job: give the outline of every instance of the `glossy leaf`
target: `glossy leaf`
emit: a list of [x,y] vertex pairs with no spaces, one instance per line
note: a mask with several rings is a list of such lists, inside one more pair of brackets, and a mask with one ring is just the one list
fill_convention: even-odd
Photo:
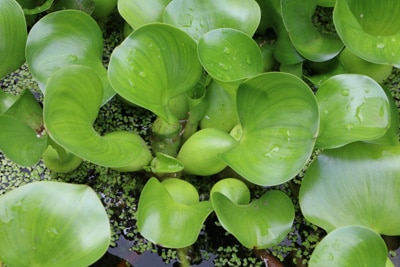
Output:
[[109,79],[116,92],[130,102],[145,108],[153,112],[163,120],[171,124],[178,120],[172,113],[168,105],[170,100],[195,86],[201,75],[202,69],[196,54],[196,43],[184,32],[170,25],[156,23],[146,25],[137,29],[124,40],[119,47],[114,50],[111,57],[108,72]]
[[[275,190],[267,192],[262,197],[251,202],[244,203],[242,199],[235,196],[234,191],[242,191],[242,188],[239,189],[233,188],[227,192],[224,186],[218,185],[219,188],[212,190],[211,201],[220,223],[228,232],[235,236],[242,245],[250,249],[255,248],[259,249],[266,248],[276,245],[282,241],[286,236],[290,232],[294,218],[294,207],[289,197],[280,191]],[[232,182],[229,178],[221,181],[226,186],[231,186]],[[248,190],[244,183],[240,181],[241,185]]]
[[0,39],[2,44],[0,47],[0,79],[20,67],[25,62],[25,48],[27,36],[26,22],[22,8],[15,0],[0,0]]
[[0,150],[10,159],[16,163],[23,166],[31,166],[37,163],[40,159],[47,146],[47,136],[44,130],[43,126],[42,109],[35,98],[29,90],[24,90],[20,95],[16,96],[0,91],[0,123],[1,127],[0,136]]
[[210,84],[207,88],[205,99],[207,103],[207,106],[203,117],[200,122],[200,126],[202,129],[207,128],[216,128],[226,132],[229,132],[233,127],[239,123],[239,117],[237,113],[236,106],[236,92],[233,92],[233,90],[226,90],[219,85],[215,80],[212,80]]
[[337,0],[333,14],[333,19],[336,30],[346,47],[353,53],[367,61],[379,64],[390,64],[396,67],[400,67],[400,51],[399,47],[400,33],[400,22],[397,18],[400,14],[400,6],[397,0],[379,1],[355,1]]
[[219,28],[230,28],[242,31],[250,36],[253,36],[259,24],[261,16],[261,11],[256,1],[252,0],[222,0],[218,1],[208,0],[174,0],[169,3],[164,12],[163,16],[164,22],[177,26],[185,31],[196,40],[198,40],[206,33],[211,30]]
[[287,65],[292,65],[297,64],[304,61],[304,59],[297,51],[294,47],[289,37],[289,35],[285,27],[282,16],[281,0],[257,0],[262,10],[262,14],[261,19],[260,26],[258,30],[260,32],[265,32],[268,28],[272,28],[277,36],[276,35],[276,40],[273,44],[273,54],[276,60],[280,63]]
[[67,65],[81,65],[91,67],[101,77],[104,89],[102,104],[106,103],[115,93],[109,83],[107,77],[107,72],[102,62],[103,48],[103,42],[102,33],[98,25],[94,19],[84,12],[76,10],[64,10],[51,13],[39,20],[29,32],[26,49],[27,61],[29,68],[33,76],[39,83],[40,88],[44,93],[47,81],[53,72]]
[[309,264],[310,267],[317,267],[321,266],[328,267],[344,267],[363,266],[368,267],[385,266],[388,259],[388,250],[385,243],[379,234],[367,228],[358,226],[347,226],[335,230],[328,234],[317,246],[313,252],[310,259]]
[[31,166],[37,163],[40,159],[47,146],[47,138],[38,136],[38,134],[27,124],[9,115],[0,115],[0,123],[1,127],[0,136],[0,150],[10,159],[16,163],[23,166]]
[[199,196],[196,189],[192,185],[185,181],[179,179],[173,178],[168,179],[161,183],[155,178],[151,178],[146,184],[141,193],[138,206],[137,217],[137,225],[140,232],[144,237],[152,242],[165,247],[176,248],[181,248],[186,247],[192,244],[196,241],[202,226],[207,216],[211,213],[212,209],[210,201],[205,201],[199,202]]
[[400,235],[398,224],[400,220],[400,196],[398,192],[400,185],[400,168],[398,163],[400,159],[400,146],[383,146],[358,142],[333,150],[325,150],[308,168],[301,186],[299,198],[302,212],[307,220],[323,228],[328,232],[342,226],[351,225],[361,225],[372,229],[381,234],[390,235]]
[[287,30],[292,43],[298,52],[304,57],[309,60],[318,62],[330,60],[337,55],[342,49],[344,45],[340,39],[332,35],[319,32],[317,28],[313,24],[311,19],[317,6],[317,0],[308,0],[304,1],[290,0],[281,0],[282,16],[286,30]]
[[211,189],[210,194],[211,201],[212,201],[214,193],[218,192],[219,193],[224,195],[225,196],[234,203],[240,205],[246,205],[250,202],[251,198],[250,192],[248,188],[245,183],[240,180],[233,178],[225,178],[215,183]]
[[102,94],[102,82],[96,73],[88,67],[72,65],[64,67],[52,75],[47,84],[44,102],[44,118],[45,126],[52,139],[67,150],[75,154],[84,159],[100,165],[118,169],[122,171],[131,171],[140,170],[149,163],[152,157],[150,152],[145,143],[138,135],[128,132],[112,132],[105,135],[101,136],[94,130],[92,125],[95,120],[101,104]]
[[225,28],[220,28],[208,32],[202,36],[198,43],[198,54],[201,63],[210,76],[219,81],[224,82],[236,82],[241,81],[247,78],[263,72],[263,61],[260,49],[256,42],[249,36],[241,31]]
[[55,182],[35,182],[13,190],[0,197],[0,260],[10,266],[29,267],[33,266],[50,267],[56,266],[61,267],[73,266],[80,267],[85,267],[90,265],[100,258],[107,250],[110,243],[111,236],[108,218],[103,206],[96,194],[91,188],[85,185],[77,185]]
[[277,185],[289,180],[295,176],[304,166],[312,152],[319,126],[319,115],[317,102],[310,88],[301,79],[286,73],[276,73],[272,72],[259,75],[251,78],[242,83],[239,87],[237,95],[237,107],[243,131],[239,144],[228,151],[222,153],[219,157],[237,172],[251,182],[260,185]]
[[158,175],[159,176],[164,176],[175,175],[175,173],[178,173],[182,171],[184,167],[182,163],[180,161],[173,157],[163,153],[157,153],[156,155],[151,162],[150,166],[145,167],[146,170]]
[[148,0],[144,1],[140,0],[118,0],[118,10],[121,15],[128,24],[134,29],[136,29],[146,24],[156,22],[162,22],[162,14],[164,10],[167,5],[171,0]]
[[223,170],[228,165],[219,159],[218,155],[230,149],[237,144],[236,140],[228,133],[214,128],[206,128],[195,133],[183,144],[176,158],[183,163],[185,172],[192,174],[205,176],[215,174]]
[[393,66],[386,64],[377,64],[366,61],[353,53],[346,47],[339,55],[339,59],[345,68],[347,73],[361,74],[368,76],[372,78],[376,81],[381,84],[389,77],[392,72]]
[[372,140],[383,136],[390,126],[390,106],[388,98],[379,84],[372,79],[364,75],[348,74],[344,74],[335,76],[327,80],[321,85],[316,94],[320,109],[321,118],[320,131],[317,141],[317,146],[323,148],[335,148],[355,141]]

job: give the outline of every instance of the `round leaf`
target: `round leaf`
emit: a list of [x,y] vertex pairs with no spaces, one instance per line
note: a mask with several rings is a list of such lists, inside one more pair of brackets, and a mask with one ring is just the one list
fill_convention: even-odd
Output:
[[317,0],[308,0],[304,1],[292,0],[281,0],[282,16],[286,29],[293,44],[297,51],[304,57],[309,60],[319,62],[328,60],[336,56],[343,49],[343,44],[341,40],[333,35],[321,33],[313,24],[311,19],[317,6]]
[[196,241],[206,217],[212,212],[211,202],[207,201],[199,202],[197,190],[190,183],[174,178],[170,178],[165,181],[168,185],[166,186],[155,178],[151,178],[146,184],[141,193],[138,206],[137,217],[137,225],[140,232],[144,237],[152,242],[165,247],[176,248],[181,248],[189,246]]
[[200,39],[202,35],[211,30],[219,28],[230,28],[239,30],[251,36],[254,34],[260,22],[261,14],[260,8],[255,0],[222,0],[218,1],[208,0],[174,0],[169,3],[164,12],[163,16],[164,22],[174,25],[184,30],[196,40]]
[[27,62],[30,70],[34,78],[38,81],[42,91],[44,92],[47,81],[53,72],[67,65],[81,65],[91,67],[101,77],[104,89],[102,104],[106,103],[115,93],[109,83],[107,77],[107,72],[102,62],[103,48],[103,42],[102,33],[98,25],[94,19],[84,12],[76,10],[64,10],[48,14],[36,23],[29,32],[26,49]]
[[184,32],[170,25],[154,23],[156,24],[148,24],[139,28],[132,33],[123,41],[119,47],[114,50],[111,56],[108,72],[109,79],[116,92],[129,101],[153,112],[163,120],[171,124],[177,120],[171,111],[168,104],[170,100],[195,86],[201,75],[202,69],[196,54],[196,43]]
[[285,73],[276,73],[272,72],[256,76],[245,81],[239,87],[237,95],[237,108],[243,130],[241,138],[237,146],[220,154],[220,158],[233,169],[251,182],[260,185],[275,185],[283,183],[291,179],[302,169],[312,153],[319,124],[319,115],[317,102],[310,88],[301,80],[295,76]]
[[397,18],[400,14],[400,6],[397,0],[379,1],[357,1],[337,0],[333,14],[333,20],[336,29],[345,46],[358,56],[370,62],[381,64],[390,64],[400,68],[400,51],[399,47],[400,33],[400,22]]
[[158,22],[162,22],[162,13],[167,5],[171,0],[148,0],[144,1],[140,0],[118,0],[118,9],[119,13],[124,19],[132,28],[136,29],[148,23]]
[[115,168],[122,171],[135,171],[141,169],[149,163],[152,157],[150,152],[145,143],[138,135],[128,132],[113,132],[101,137],[94,129],[92,125],[98,113],[101,104],[102,94],[102,83],[99,77],[92,69],[82,66],[72,65],[64,67],[52,75],[47,84],[44,102],[44,120],[46,129],[53,140],[66,149],[84,159],[100,165]]
[[27,36],[26,22],[22,8],[15,0],[0,0],[0,38],[1,42],[0,51],[0,79],[20,67],[25,62],[25,48]]
[[317,141],[317,146],[323,148],[335,148],[355,141],[370,140],[376,139],[384,135],[390,126],[390,118],[391,114],[389,101],[387,95],[377,82],[367,76],[354,74],[337,75],[325,81],[319,88],[316,95],[319,104],[321,117],[320,132]]
[[206,32],[198,42],[198,54],[201,63],[210,76],[217,80],[224,82],[232,82],[244,80],[244,79],[263,72],[263,62],[260,48],[254,40],[246,34],[237,30],[225,28],[222,28]]
[[358,226],[347,226],[335,230],[328,234],[317,246],[313,252],[310,259],[309,264],[310,267],[318,267],[322,266],[327,267],[344,267],[363,266],[368,267],[385,266],[387,259],[388,251],[384,241],[383,240],[380,235],[370,229]]
[[96,194],[91,188],[85,185],[77,185],[54,182],[35,182],[13,190],[0,197],[0,259],[9,266],[30,267],[34,266],[49,267],[57,266],[62,267],[72,266],[85,267],[93,263],[106,252],[110,243],[111,236],[108,218],[103,206]]
[[224,178],[213,185],[213,186],[210,193],[211,199],[213,198],[213,194],[217,192],[221,193],[229,199],[234,203],[241,205],[245,205],[249,203],[250,201],[250,192],[248,188],[245,183],[237,179],[233,178]]
[[280,191],[275,190],[268,192],[258,199],[253,201],[249,204],[245,205],[240,205],[234,202],[222,193],[216,192],[212,194],[212,205],[222,226],[230,233],[235,236],[242,245],[250,249],[255,248],[259,249],[271,247],[280,243],[286,236],[290,232],[294,218],[294,207],[289,197]]
[[349,225],[361,225],[372,229],[381,234],[392,235],[400,235],[398,224],[400,220],[400,195],[398,191],[400,187],[400,169],[398,163],[400,159],[400,146],[383,146],[359,142],[350,144],[334,150],[325,150],[308,168],[301,186],[299,198],[302,211],[307,220],[323,228],[329,232],[338,227]]
[[195,133],[183,144],[176,158],[183,163],[185,172],[203,176],[215,174],[223,170],[228,165],[218,158],[218,155],[232,148],[237,142],[229,133],[213,128],[206,128]]

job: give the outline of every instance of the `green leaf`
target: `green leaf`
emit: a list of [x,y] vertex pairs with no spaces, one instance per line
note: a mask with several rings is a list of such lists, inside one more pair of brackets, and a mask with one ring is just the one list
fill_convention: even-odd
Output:
[[26,89],[18,96],[11,95],[0,91],[0,123],[1,127],[0,136],[0,149],[5,155],[16,163],[23,166],[31,166],[37,163],[40,159],[47,146],[47,135],[44,130],[42,113],[42,109],[37,101],[30,91]]
[[49,267],[65,267],[69,266],[84,267],[89,266],[101,257],[107,250],[110,243],[111,236],[108,218],[103,206],[96,194],[91,188],[85,185],[77,185],[55,182],[35,182],[13,190],[0,197],[0,259],[9,266],[30,267],[34,266]]
[[256,1],[252,0],[219,0],[221,1],[205,0],[200,1],[196,0],[174,0],[169,3],[164,12],[163,17],[164,22],[177,26],[185,31],[196,40],[198,40],[208,31],[219,28],[230,28],[242,31],[250,36],[253,36],[259,24],[261,16],[261,11]]
[[27,124],[20,120],[8,115],[0,115],[0,123],[1,127],[0,136],[0,150],[10,159],[16,163],[23,166],[31,166],[37,163],[40,159],[47,146],[47,137],[42,137]]
[[185,172],[192,174],[204,176],[215,174],[223,170],[228,165],[219,159],[218,155],[230,149],[237,144],[236,140],[228,133],[214,128],[207,128],[196,132],[183,144],[176,158],[183,163]]
[[317,146],[323,148],[335,148],[352,142],[370,140],[376,139],[384,135],[390,126],[390,118],[391,114],[389,101],[387,96],[384,91],[377,82],[367,76],[354,74],[337,75],[327,80],[321,85],[316,94],[320,109],[321,118],[320,131],[317,141]]
[[268,28],[272,28],[276,36],[276,40],[273,44],[273,54],[275,58],[279,63],[287,65],[292,65],[297,64],[304,61],[304,59],[297,51],[294,47],[290,39],[285,27],[282,16],[281,0],[257,0],[262,10],[260,26],[258,30],[260,32],[265,32]]
[[89,15],[81,11],[75,10],[64,10],[48,14],[36,23],[29,32],[26,49],[27,62],[33,77],[37,80],[42,91],[45,92],[45,87],[49,78],[53,72],[67,65],[81,65],[91,67],[101,77],[104,89],[102,104],[106,103],[115,93],[108,81],[107,76],[107,72],[102,62],[103,48],[103,42],[102,33],[96,21]]
[[102,94],[102,83],[99,77],[93,70],[88,67],[74,65],[64,67],[52,75],[47,84],[44,102],[44,118],[45,126],[52,139],[67,150],[80,157],[96,164],[113,168],[123,171],[135,171],[141,169],[149,163],[152,157],[150,152],[144,141],[136,134],[122,131],[109,133],[102,137],[94,130],[92,125],[97,116],[101,104]]
[[140,0],[118,0],[118,10],[120,14],[129,25],[134,29],[136,29],[146,24],[156,22],[162,22],[162,14],[164,10],[167,5],[171,0],[148,0],[144,1]]
[[256,42],[248,35],[241,31],[227,28],[222,28],[218,29],[212,30],[202,36],[198,43],[198,51],[199,59],[201,63],[210,76],[219,81],[224,82],[234,82],[238,83],[247,78],[263,72],[263,61],[261,51]]
[[313,252],[310,259],[309,264],[310,267],[317,267],[321,266],[328,267],[344,267],[363,266],[368,267],[385,266],[386,262],[388,259],[388,250],[384,241],[379,234],[370,229],[358,226],[347,226],[335,230],[328,234],[317,246]]
[[319,115],[317,102],[310,88],[300,79],[290,74],[270,72],[253,77],[242,83],[239,87],[237,95],[237,107],[243,131],[238,145],[219,155],[220,159],[241,175],[251,182],[260,185],[275,185],[283,183],[291,179],[302,169],[312,153],[319,125]]
[[1,42],[0,51],[0,79],[20,67],[25,62],[25,48],[27,36],[27,32],[26,23],[23,11],[20,5],[14,0],[0,0],[0,38]]
[[156,23],[152,24],[148,24],[137,29],[126,38],[113,52],[111,56],[108,72],[109,79],[116,92],[130,102],[145,108],[151,111],[168,123],[172,124],[177,122],[177,118],[172,114],[169,104],[170,100],[194,87],[201,76],[202,70],[201,66],[196,54],[196,43],[184,32],[170,25]]
[[307,220],[323,228],[328,232],[342,226],[351,225],[358,225],[370,228],[381,234],[390,235],[400,235],[398,224],[400,220],[400,195],[398,191],[400,187],[400,169],[398,163],[400,159],[400,146],[383,146],[358,142],[337,149],[325,150],[308,168],[302,183],[300,190],[299,198],[302,212]]
[[[227,231],[237,238],[242,245],[250,249],[254,248],[261,249],[271,247],[280,243],[286,236],[290,232],[294,218],[294,207],[289,197],[282,192],[277,190],[270,191],[264,194],[261,198],[254,200],[250,203],[244,203],[242,199],[235,197],[234,191],[242,191],[242,188],[228,189],[230,192],[226,193],[224,186],[232,186],[232,181],[228,180],[222,180],[223,185],[218,185],[219,188],[212,190],[211,201],[220,223]],[[244,187],[248,190],[244,183],[237,180],[237,183],[242,183],[241,187]]]
[[368,76],[372,78],[376,81],[381,84],[389,77],[392,72],[393,66],[386,64],[377,64],[366,61],[353,53],[347,48],[342,50],[338,58],[345,68],[347,73],[351,73],[360,74]]
[[168,177],[170,175],[175,175],[183,170],[184,166],[183,165],[180,161],[173,157],[169,155],[162,153],[156,153],[156,157],[151,161],[151,165],[145,168],[149,171],[150,171],[158,176],[164,176]]
[[308,0],[304,1],[292,0],[281,0],[282,16],[286,29],[293,44],[297,51],[304,57],[309,60],[319,62],[326,61],[336,56],[342,49],[344,45],[340,39],[332,35],[319,32],[317,28],[313,24],[311,19],[317,6],[317,0]]
[[389,0],[384,2],[380,1],[355,1],[337,0],[333,14],[333,21],[338,34],[347,48],[353,53],[367,61],[379,64],[390,64],[396,67],[400,67],[400,51],[398,42],[400,39],[400,22],[397,18],[400,14],[400,6],[396,0]]
[[214,128],[219,129],[223,131],[228,132],[235,126],[239,123],[239,117],[237,113],[236,106],[236,92],[233,92],[233,90],[226,90],[219,85],[215,80],[212,80],[207,88],[205,99],[207,103],[207,107],[204,113],[204,115],[200,122],[200,128]]
[[137,225],[140,232],[144,237],[152,242],[165,247],[176,248],[181,248],[189,246],[196,241],[206,217],[211,213],[212,209],[210,201],[205,201],[199,202],[199,196],[196,189],[192,185],[185,181],[179,179],[173,178],[168,179],[161,183],[155,178],[151,178],[146,184],[141,193],[138,206],[137,217]]

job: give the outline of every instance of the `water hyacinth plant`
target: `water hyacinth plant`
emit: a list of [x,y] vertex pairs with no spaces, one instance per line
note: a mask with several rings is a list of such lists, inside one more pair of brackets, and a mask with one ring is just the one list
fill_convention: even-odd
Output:
[[[77,173],[88,164],[101,171],[109,181],[130,177],[131,182],[145,184],[142,188],[124,192],[137,194],[137,200],[126,207],[134,214],[129,219],[142,237],[159,247],[178,249],[181,266],[189,266],[188,258],[200,235],[206,235],[211,221],[232,240],[258,257],[268,266],[272,251],[294,262],[303,261],[311,266],[394,266],[388,255],[388,247],[380,235],[400,236],[399,219],[399,108],[393,96],[396,84],[386,86],[399,66],[400,45],[396,18],[400,4],[394,1],[339,0],[335,1],[251,0],[193,0],[111,1],[91,0],[33,1],[0,0],[0,85],[0,148],[5,157],[22,166],[44,166],[50,175],[41,175],[42,182],[17,185],[15,190],[7,183],[1,184],[5,194],[0,197],[0,262],[12,266],[89,266],[103,255],[110,244],[113,215],[90,187],[57,180],[57,173]],[[101,112],[113,110],[115,103],[123,105],[126,113],[138,110],[149,113],[149,132],[140,134],[132,129],[132,118],[127,118],[115,129],[97,127]],[[279,254],[273,248],[287,245],[291,236],[301,235],[304,224],[312,225],[315,232],[323,233],[315,242],[315,250],[299,256],[283,252]],[[25,62],[38,90],[26,88],[19,93],[11,92],[4,81]],[[121,37],[108,51],[103,36],[111,31]],[[93,185],[98,182],[89,170],[82,183]],[[107,23],[119,19],[118,27],[109,29]],[[322,13],[331,19],[328,23],[317,16]]]

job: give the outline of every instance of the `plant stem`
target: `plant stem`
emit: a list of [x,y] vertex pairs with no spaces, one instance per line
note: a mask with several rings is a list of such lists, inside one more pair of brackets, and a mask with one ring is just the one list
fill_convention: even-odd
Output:
[[191,265],[189,261],[189,258],[187,253],[188,249],[188,247],[184,247],[186,248],[181,248],[177,249],[179,264],[180,262],[180,267],[189,267]]
[[159,118],[157,118],[154,122],[152,126],[151,145],[153,150],[153,154],[160,152],[174,157],[176,156],[181,144],[181,133],[182,127],[178,121],[171,124],[168,123]]

